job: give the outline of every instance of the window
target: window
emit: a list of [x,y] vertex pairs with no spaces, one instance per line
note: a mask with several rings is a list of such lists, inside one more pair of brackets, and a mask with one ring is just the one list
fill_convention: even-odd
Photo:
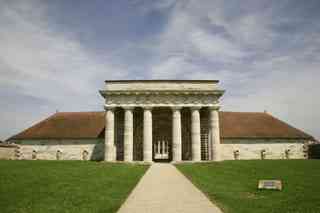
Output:
[[266,150],[265,149],[261,150],[261,151],[260,155],[261,153],[261,158],[262,160],[266,158]]
[[37,159],[37,152],[38,151],[34,150],[32,152],[32,159],[35,160]]
[[84,150],[82,153],[82,160],[88,160],[88,153],[89,155],[88,151]]
[[289,159],[290,157],[290,149],[286,149],[285,151],[285,155],[286,159]]
[[62,153],[59,149],[56,154],[56,158],[57,160],[61,160],[62,156]]

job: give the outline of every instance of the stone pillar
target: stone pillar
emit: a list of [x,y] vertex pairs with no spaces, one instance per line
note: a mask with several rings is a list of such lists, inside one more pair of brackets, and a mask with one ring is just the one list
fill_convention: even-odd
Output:
[[150,107],[146,107],[144,108],[143,133],[143,160],[146,162],[152,162],[152,108]]
[[114,143],[114,108],[109,107],[105,107],[106,113],[106,118],[105,137],[105,161],[115,161],[116,159],[116,147]]
[[219,108],[218,106],[216,107],[210,107],[209,110],[210,114],[209,125],[209,132],[210,136],[209,137],[211,140],[211,160],[216,161],[220,161],[220,138],[219,119]]
[[125,112],[124,121],[124,161],[127,162],[132,162],[133,160],[133,107],[124,107]]
[[201,145],[200,126],[200,107],[192,107],[191,110],[191,126],[192,144],[192,161],[201,161]]
[[172,132],[173,154],[173,161],[178,162],[180,162],[182,158],[182,152],[181,154],[182,148],[181,129],[181,107],[173,107],[172,110],[173,110],[172,125]]

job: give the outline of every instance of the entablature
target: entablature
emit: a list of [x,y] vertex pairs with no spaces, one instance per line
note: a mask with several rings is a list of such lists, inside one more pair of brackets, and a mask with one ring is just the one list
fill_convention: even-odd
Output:
[[105,96],[105,102],[106,106],[146,106],[161,107],[182,106],[180,107],[189,106],[208,106],[206,107],[213,106],[219,104],[219,99],[220,95],[212,94],[201,94],[203,93],[197,94],[170,94],[172,93],[167,94],[161,93],[156,95],[151,93],[152,94],[137,94],[133,95],[123,94],[110,94]]
[[117,90],[107,91],[109,90],[100,90],[100,94],[104,97],[106,97],[112,95],[214,95],[219,96],[219,97],[223,95],[225,91],[223,90],[214,90],[192,91],[186,91],[166,90],[157,91],[149,90],[133,90],[129,91]]

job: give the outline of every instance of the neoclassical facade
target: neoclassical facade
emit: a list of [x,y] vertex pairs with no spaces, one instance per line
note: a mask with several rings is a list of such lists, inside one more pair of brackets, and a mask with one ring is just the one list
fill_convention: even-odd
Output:
[[307,142],[314,140],[313,137],[300,130],[289,125],[266,112],[229,112],[221,111],[219,101],[224,92],[218,86],[218,81],[214,80],[121,80],[117,81],[105,81],[105,87],[100,92],[104,100],[104,111],[94,112],[58,112],[6,140],[18,145],[15,153],[16,159],[75,160],[93,160],[113,162],[179,162],[188,161],[192,162],[251,159],[278,159],[307,158]]
[[[184,151],[188,150],[191,155],[186,158],[193,161],[209,160],[220,161],[220,146],[219,123],[219,99],[225,91],[218,89],[217,85],[218,81],[211,80],[205,81],[168,81],[154,80],[152,81],[106,81],[105,90],[99,91],[105,99],[106,120],[105,137],[105,158],[108,162],[117,160],[117,147],[114,140],[115,136],[115,112],[116,108],[120,108],[124,110],[123,155],[123,160],[131,163],[134,159],[134,125],[135,115],[139,116],[138,113],[134,113],[134,109],[141,108],[143,116],[142,123],[143,132],[142,149],[142,160],[146,162],[158,161],[168,161],[179,162],[183,160]],[[207,137],[201,142],[201,120],[200,115],[201,109],[207,110],[209,116],[205,122]],[[189,132],[183,132],[182,124],[189,125],[182,122],[182,116],[188,116],[191,122]],[[201,148],[205,149],[203,154],[207,157],[201,156]],[[190,138],[182,137],[183,133],[190,136]],[[182,110],[186,110],[190,112],[182,114]],[[166,115],[161,117],[161,113]],[[164,128],[163,123],[166,125]]]

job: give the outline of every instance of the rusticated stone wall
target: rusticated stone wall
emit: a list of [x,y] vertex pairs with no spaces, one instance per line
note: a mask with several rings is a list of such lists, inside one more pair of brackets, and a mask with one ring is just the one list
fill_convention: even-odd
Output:
[[16,153],[17,147],[12,145],[0,145],[0,159],[11,160],[16,159]]
[[306,147],[305,143],[308,141],[300,140],[274,139],[270,140],[258,139],[226,139],[222,141],[221,148],[221,154],[222,160],[247,159],[303,159],[307,158]]
[[[26,140],[20,141],[19,148],[19,159],[32,160],[32,159],[47,160],[67,160],[103,160],[104,154],[104,148],[103,139],[88,139],[68,140]],[[233,160],[237,159],[241,160],[254,159],[303,159],[307,158],[307,149],[304,143],[308,141],[286,140],[255,140],[234,139],[230,140],[225,140],[221,145],[221,156],[222,160]],[[183,160],[191,160],[187,156],[187,150],[190,150],[187,139],[183,144],[185,152],[183,152]],[[140,155],[136,154],[137,161],[141,159]],[[14,156],[13,150],[10,155]],[[141,153],[139,151],[135,153]]]
[[77,139],[73,140],[65,139],[59,140],[28,140],[18,141],[20,149],[19,158],[24,160],[37,160],[35,159],[44,160],[98,160],[103,160],[104,156],[104,148],[103,139]]

